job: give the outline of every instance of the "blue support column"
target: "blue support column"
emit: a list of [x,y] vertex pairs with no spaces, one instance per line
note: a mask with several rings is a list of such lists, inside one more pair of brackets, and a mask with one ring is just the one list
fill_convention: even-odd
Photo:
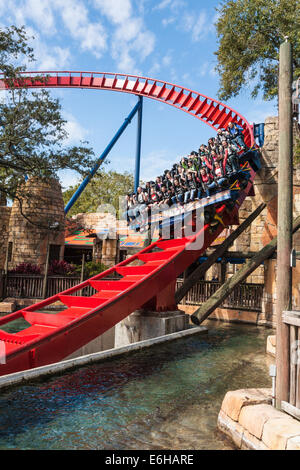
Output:
[[99,158],[95,166],[81,184],[69,201],[66,206],[64,210],[65,214],[69,213],[68,212],[77,200],[83,191],[97,171],[115,144],[128,126],[135,115],[140,109],[141,105],[140,99],[131,112],[127,117],[124,122],[108,145]]
[[135,194],[137,191],[137,187],[139,186],[140,174],[140,169],[141,147],[142,127],[142,123],[143,101],[143,97],[140,96],[139,99],[140,106],[138,112],[137,136],[136,152],[135,169],[134,190]]

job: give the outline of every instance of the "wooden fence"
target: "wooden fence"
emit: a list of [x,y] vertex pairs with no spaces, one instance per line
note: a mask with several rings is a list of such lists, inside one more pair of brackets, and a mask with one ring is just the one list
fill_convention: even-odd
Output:
[[[4,274],[0,275],[0,290],[1,298],[5,298],[9,297],[16,298],[22,298],[43,299],[43,288],[44,276],[40,275],[33,275],[9,273],[7,276]],[[47,276],[47,284],[46,297],[50,297],[56,294],[56,293],[64,291],[80,283],[80,277],[76,276]],[[75,295],[83,295],[88,296],[98,292],[93,288],[89,286],[73,294]]]
[[287,324],[289,328],[289,342],[290,350],[288,367],[290,372],[289,375],[289,402],[282,401],[281,406],[284,411],[299,419],[300,419],[300,311],[288,311],[283,313],[283,322]]
[[[11,297],[14,298],[29,298],[42,299],[43,283],[44,277],[41,275],[33,275],[9,273],[8,275],[0,274],[0,292],[1,298]],[[253,311],[261,311],[263,288],[263,284],[252,284],[251,283],[238,285],[223,304],[223,308],[237,309],[235,308]],[[188,293],[181,301],[182,304],[191,305],[199,305],[206,301],[221,286],[221,282],[209,281],[199,281]],[[46,297],[52,296],[59,292],[66,290],[80,283],[80,277],[76,276],[48,276]],[[97,291],[91,287],[87,287],[82,290],[73,295],[91,295]],[[177,290],[182,284],[184,279],[177,279]]]
[[[231,309],[236,309],[261,312],[262,306],[263,284],[244,283],[237,286],[220,307]],[[198,281],[188,293],[180,302],[184,305],[199,305],[203,303],[208,299],[223,285],[217,281]],[[177,279],[177,289],[181,287],[183,283],[183,279]]]

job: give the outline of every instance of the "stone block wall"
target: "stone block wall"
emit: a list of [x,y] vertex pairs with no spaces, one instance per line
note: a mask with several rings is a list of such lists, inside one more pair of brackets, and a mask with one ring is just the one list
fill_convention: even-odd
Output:
[[124,233],[126,235],[127,225],[125,220],[117,220],[115,214],[98,212],[94,213],[81,213],[72,217],[72,223],[78,225],[76,226],[87,230],[96,231],[97,237],[94,238],[93,253],[93,260],[102,263],[108,267],[115,265],[118,261],[119,257],[119,233]]
[[[256,208],[262,202],[266,202],[267,206],[263,211],[245,232],[236,241],[230,250],[233,251],[256,252],[263,248],[273,237],[277,235],[277,211],[278,177],[279,139],[278,117],[268,117],[265,121],[265,138],[264,145],[262,149],[262,167],[256,176],[254,186],[256,196],[247,198],[244,202],[239,213],[240,221],[245,220]],[[262,283],[266,284],[263,303],[263,313],[260,320],[274,325],[275,315],[276,289],[276,260],[268,260],[258,268],[247,278],[247,282]],[[293,182],[294,184],[294,218],[300,214],[300,164],[294,166]],[[293,307],[299,305],[299,296],[300,262],[298,261],[297,266],[293,271]],[[300,231],[293,236],[294,247],[298,252],[300,249]],[[239,265],[229,265],[228,274],[230,277],[239,267]],[[299,133],[299,126],[295,121],[294,126],[294,139]]]
[[15,200],[11,209],[9,225],[9,231],[8,242],[12,242],[12,256],[7,268],[12,269],[21,263],[25,262],[39,265],[44,269],[46,260],[47,248],[48,244],[60,246],[60,258],[63,258],[65,222],[64,206],[60,184],[55,180],[43,182],[31,179],[25,183],[25,192],[31,196],[27,198],[21,197],[22,205],[22,211],[19,201]]
[[230,391],[225,395],[218,418],[218,428],[229,437],[230,437],[238,449],[247,450],[300,450],[300,422],[292,417],[274,408],[271,404],[272,396],[271,389],[242,389],[240,390]]

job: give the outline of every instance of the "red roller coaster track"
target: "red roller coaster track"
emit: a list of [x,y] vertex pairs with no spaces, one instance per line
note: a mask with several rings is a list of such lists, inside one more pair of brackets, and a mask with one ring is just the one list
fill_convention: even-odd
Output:
[[[52,88],[81,88],[107,90],[128,93],[153,99],[167,104],[183,111],[201,120],[214,129],[226,128],[229,122],[235,122],[244,128],[244,137],[246,145],[250,147],[254,146],[254,140],[252,128],[244,117],[228,106],[217,100],[208,97],[200,93],[181,86],[151,78],[122,74],[101,72],[63,71],[59,72],[47,71],[41,72],[24,72],[22,79],[21,86],[25,86],[29,88],[39,88],[43,87]],[[4,81],[0,79],[0,89],[9,88],[8,84]],[[39,81],[38,77],[44,77]]]
[[[176,277],[200,256],[222,231],[224,227],[236,223],[239,208],[245,198],[253,193],[253,181],[255,173],[252,169],[247,187],[241,191],[232,211],[228,212],[224,203],[216,212],[222,220],[213,232],[208,223],[194,236],[168,240],[159,240],[123,262],[92,278],[68,290],[12,314],[0,318],[0,326],[22,318],[28,322],[29,326],[21,331],[13,334],[0,329],[0,346],[4,345],[6,364],[0,364],[0,375],[7,374],[59,361],[111,328],[134,311],[142,307],[154,310],[171,310],[175,308],[174,300]],[[149,97],[166,103],[184,111],[201,120],[215,129],[226,127],[229,121],[238,122],[244,129],[245,142],[249,146],[254,144],[252,128],[244,118],[228,107],[217,101],[187,89],[161,81],[136,76],[104,73],[72,72],[33,72],[26,75],[22,83],[29,87],[56,87],[89,88],[119,91]],[[55,302],[61,302],[66,308],[55,314],[40,312]],[[82,295],[82,289],[89,287],[95,288],[95,293],[89,297]],[[121,279],[109,282],[103,279],[114,273],[121,275]],[[31,77],[35,77],[42,74],[47,75],[46,83],[38,81],[31,81]],[[197,250],[193,249],[193,243],[200,239],[204,239],[203,247]],[[3,79],[0,83],[0,88],[9,88]]]

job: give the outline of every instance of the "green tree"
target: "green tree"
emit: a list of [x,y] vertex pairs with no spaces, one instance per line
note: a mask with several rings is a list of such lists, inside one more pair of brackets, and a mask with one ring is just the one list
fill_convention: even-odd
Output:
[[300,53],[300,0],[228,0],[223,2],[217,10],[218,14],[216,25],[218,40],[218,49],[216,53],[218,61],[217,69],[220,75],[220,83],[219,98],[225,100],[238,95],[243,88],[250,88],[252,97],[256,97],[261,91],[265,100],[270,100],[277,96],[278,90],[279,47],[286,35],[293,46],[294,66],[295,77],[300,75],[300,65],[299,61]]
[[50,93],[44,89],[37,91],[32,91],[24,86],[24,76],[20,73],[25,71],[25,66],[19,64],[29,63],[34,60],[33,50],[28,46],[28,39],[25,29],[13,26],[0,30],[0,65],[1,79],[10,87],[5,93],[5,97],[0,102],[0,191],[10,199],[32,197],[27,190],[22,189],[25,175],[43,180],[56,177],[59,170],[66,169],[76,170],[81,174],[86,174],[93,164],[94,156],[92,149],[83,142],[78,146],[68,146],[64,144],[68,135],[65,129],[66,122],[61,115],[61,106],[58,100],[51,97]]
[[[111,204],[118,212],[119,206],[119,197],[124,196],[128,193],[133,191],[134,182],[133,175],[127,172],[121,173],[123,174],[111,170],[107,172],[103,170],[97,173],[90,182],[74,205],[69,211],[68,215],[74,215],[79,213],[92,212],[96,212],[99,205],[104,204]],[[71,187],[63,193],[63,197],[66,204],[78,188],[79,184],[75,186]]]

